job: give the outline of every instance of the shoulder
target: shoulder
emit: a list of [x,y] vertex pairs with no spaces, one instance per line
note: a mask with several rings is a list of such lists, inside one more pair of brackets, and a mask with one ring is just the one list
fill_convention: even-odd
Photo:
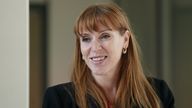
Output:
[[73,83],[71,82],[66,82],[68,83],[64,83],[56,85],[49,87],[48,87],[46,91],[49,92],[49,91],[53,92],[53,91],[58,93],[59,94],[63,93],[64,92],[65,93],[66,92],[70,94],[73,94],[74,90]]
[[47,88],[44,95],[43,104],[43,108],[60,108],[67,107],[65,108],[69,107],[73,108],[75,105],[74,92],[74,88],[72,82],[67,82],[69,83],[65,83],[53,86]]
[[163,106],[165,107],[163,108],[174,108],[174,98],[173,94],[171,90],[165,81],[160,79],[154,78],[148,78],[149,81],[155,90],[161,101]]

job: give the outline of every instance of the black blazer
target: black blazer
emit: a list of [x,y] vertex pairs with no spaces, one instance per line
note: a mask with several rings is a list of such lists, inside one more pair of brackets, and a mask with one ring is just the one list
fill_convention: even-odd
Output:
[[[47,89],[44,95],[43,105],[42,108],[79,108],[76,103],[75,101],[74,92],[74,88],[72,82],[67,82],[69,83],[65,83],[50,87]],[[168,86],[163,80],[155,79],[150,80],[150,82],[155,89],[162,103],[163,108],[174,108],[174,99],[173,95]],[[92,97],[88,95],[88,104],[89,108],[99,108],[96,102],[93,97]]]

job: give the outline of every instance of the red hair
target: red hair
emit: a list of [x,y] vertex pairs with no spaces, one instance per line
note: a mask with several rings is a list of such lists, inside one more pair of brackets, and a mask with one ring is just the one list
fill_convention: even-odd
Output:
[[72,82],[74,83],[75,89],[76,101],[80,108],[87,108],[87,95],[90,95],[95,98],[95,99],[101,108],[107,108],[107,100],[101,88],[97,85],[92,76],[90,70],[84,61],[83,61],[80,49],[80,42],[79,37],[83,30],[96,31],[98,30],[97,24],[99,23],[109,28],[117,29],[120,33],[124,33],[127,29],[130,33],[129,46],[127,50],[126,54],[122,54],[121,60],[120,75],[118,82],[117,89],[117,94],[116,92],[114,107],[117,108],[130,108],[134,106],[134,105],[145,108],[160,108],[160,104],[159,99],[153,88],[147,79],[143,72],[140,59],[139,46],[131,29],[130,24],[126,15],[124,11],[117,5],[112,3],[107,4],[99,4],[90,6],[84,10],[79,17],[74,27],[74,31],[76,35],[76,45],[73,74],[72,75]]

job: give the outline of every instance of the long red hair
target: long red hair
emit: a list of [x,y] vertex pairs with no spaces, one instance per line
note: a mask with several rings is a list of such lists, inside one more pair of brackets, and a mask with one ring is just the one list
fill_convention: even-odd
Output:
[[139,46],[131,29],[130,24],[126,15],[124,11],[120,7],[113,3],[109,3],[105,4],[98,4],[90,6],[84,10],[78,18],[76,23],[74,27],[74,31],[76,35],[76,45],[74,62],[74,66],[72,76],[72,82],[74,83],[75,91],[75,98],[77,103],[80,108],[88,108],[87,103],[87,96],[89,95],[93,97],[101,108],[108,108],[107,100],[101,88],[97,84],[91,74],[91,71],[86,64],[82,58],[82,55],[80,49],[80,42],[79,37],[83,30],[87,30],[91,31],[93,30],[97,31],[97,24],[99,23],[109,28],[113,28],[117,30],[121,33],[124,33],[127,29],[130,33],[129,43],[126,54],[122,54],[121,61],[120,71],[119,72],[120,74],[117,86],[117,92],[115,98],[115,102],[113,106],[116,108],[130,108],[134,106],[137,106],[145,108],[160,108],[160,102],[158,97],[153,88],[149,82],[144,74],[140,59]]

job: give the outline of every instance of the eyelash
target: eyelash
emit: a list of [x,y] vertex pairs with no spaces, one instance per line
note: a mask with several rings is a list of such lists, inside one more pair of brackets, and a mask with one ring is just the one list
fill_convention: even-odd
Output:
[[[110,38],[110,35],[108,34],[104,34],[100,36],[99,39],[102,40],[106,40]],[[90,39],[92,38],[86,36],[82,37],[81,41],[84,42],[90,42],[92,40]]]
[[82,39],[82,42],[88,42],[92,39],[88,37],[82,37],[81,41]]
[[105,40],[111,37],[110,36],[109,34],[103,34],[100,38],[101,40]]

